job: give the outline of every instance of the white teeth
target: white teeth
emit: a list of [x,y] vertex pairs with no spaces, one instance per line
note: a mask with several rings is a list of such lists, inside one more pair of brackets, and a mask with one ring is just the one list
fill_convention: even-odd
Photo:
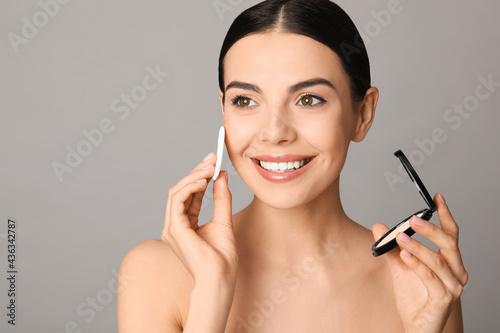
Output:
[[264,169],[269,170],[275,172],[281,172],[290,171],[301,168],[303,166],[309,161],[310,161],[310,158],[307,158],[307,159],[299,161],[291,162],[278,162],[280,163],[273,162],[269,162],[259,161],[260,167],[261,165]]

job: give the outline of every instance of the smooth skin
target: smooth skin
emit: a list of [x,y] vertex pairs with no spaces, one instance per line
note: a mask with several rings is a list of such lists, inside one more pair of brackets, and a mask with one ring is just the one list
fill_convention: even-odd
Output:
[[[458,228],[445,202],[435,195],[441,229],[430,222],[420,226],[411,221],[413,229],[439,246],[438,254],[417,241],[397,237],[399,247],[378,258],[371,257],[371,244],[389,229],[379,222],[369,230],[349,218],[342,208],[339,192],[340,173],[345,161],[350,142],[361,142],[372,125],[379,94],[375,87],[369,88],[361,102],[353,101],[347,76],[336,54],[323,44],[305,36],[275,31],[246,36],[232,46],[225,58],[225,85],[235,81],[253,85],[253,90],[248,86],[231,88],[219,93],[226,132],[226,145],[229,156],[238,173],[254,194],[253,202],[232,216],[232,196],[227,184],[227,173],[223,170],[214,184],[214,216],[210,222],[198,227],[198,217],[207,183],[214,172],[216,155],[209,156],[169,190],[161,240],[148,240],[137,245],[126,255],[120,267],[120,276],[126,277],[127,285],[118,291],[118,333],[147,332],[394,332],[463,332],[460,296],[467,279],[458,246]],[[262,154],[299,154],[315,156],[305,173],[292,181],[280,184],[267,181],[260,176],[251,158]],[[317,84],[291,92],[290,86],[316,78],[323,78],[334,85]]]

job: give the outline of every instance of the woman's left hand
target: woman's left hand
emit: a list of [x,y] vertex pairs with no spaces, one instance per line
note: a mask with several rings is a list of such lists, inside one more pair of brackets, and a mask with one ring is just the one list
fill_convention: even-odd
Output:
[[[416,240],[401,232],[396,238],[401,250],[394,249],[384,255],[389,265],[392,277],[396,303],[403,324],[407,333],[422,332],[428,333],[435,332],[442,332],[455,303],[459,298],[468,279],[468,274],[464,267],[458,245],[459,228],[454,220],[442,195],[436,194],[434,200],[442,228],[415,216],[410,221],[411,228],[417,233],[427,238],[440,248],[437,253]],[[378,223],[371,228],[376,241],[389,230],[385,225]]]

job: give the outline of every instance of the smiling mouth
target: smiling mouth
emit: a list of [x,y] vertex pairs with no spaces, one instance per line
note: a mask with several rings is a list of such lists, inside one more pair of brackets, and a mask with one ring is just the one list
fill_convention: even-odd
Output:
[[256,159],[254,159],[260,167],[268,171],[279,173],[289,172],[300,169],[309,163],[315,156],[301,160],[286,162],[269,162],[263,161]]

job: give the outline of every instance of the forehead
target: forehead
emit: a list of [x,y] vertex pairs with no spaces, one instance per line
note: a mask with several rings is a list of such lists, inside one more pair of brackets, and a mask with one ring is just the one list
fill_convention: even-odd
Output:
[[258,83],[288,84],[315,77],[322,77],[331,80],[338,87],[344,85],[347,77],[342,67],[339,57],[327,46],[309,37],[291,33],[274,32],[262,34],[262,33],[249,35],[237,41],[229,50],[224,60],[224,80],[226,84],[234,80]]

